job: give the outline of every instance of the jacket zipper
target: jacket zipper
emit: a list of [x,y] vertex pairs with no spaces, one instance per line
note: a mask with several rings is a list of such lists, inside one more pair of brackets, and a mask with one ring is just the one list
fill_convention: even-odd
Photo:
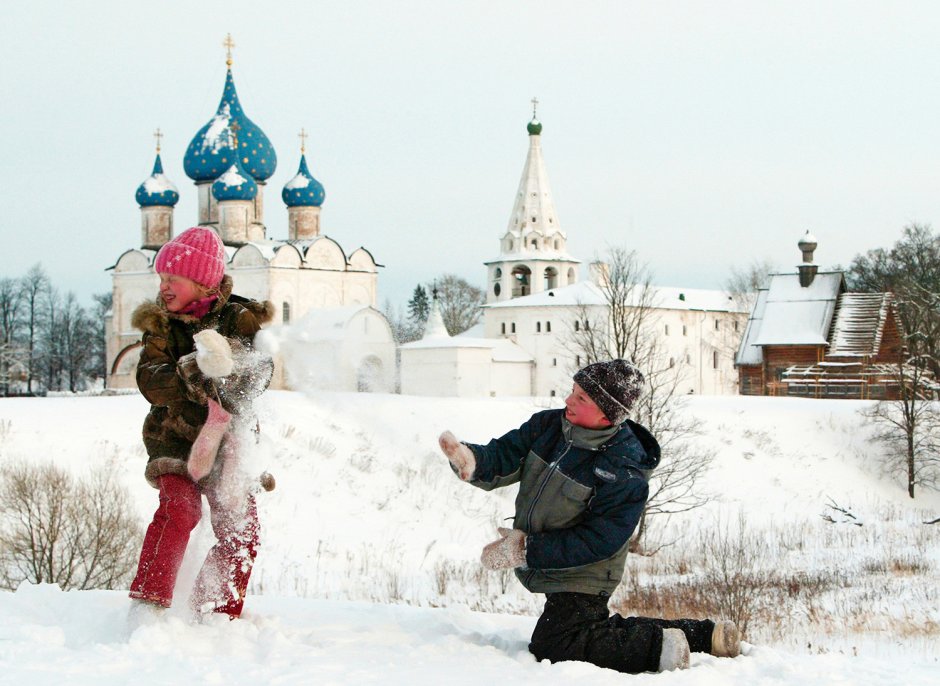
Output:
[[557,469],[560,462],[570,450],[572,442],[568,441],[564,451],[550,464],[548,469],[542,479],[538,489],[531,503],[526,516],[526,530],[531,531],[531,519],[534,509],[554,471]]
[[[540,482],[539,487],[531,503],[526,516],[526,531],[531,531],[531,518],[535,508],[545,488],[553,473],[558,467],[561,461],[569,452],[572,445],[572,441],[566,441],[566,446],[563,452],[550,464],[548,469]],[[537,570],[532,569],[527,572],[524,583],[528,584],[533,576],[536,574]]]

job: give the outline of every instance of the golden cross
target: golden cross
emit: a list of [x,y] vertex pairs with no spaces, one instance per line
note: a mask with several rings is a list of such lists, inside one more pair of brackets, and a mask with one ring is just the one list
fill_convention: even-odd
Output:
[[303,127],[298,135],[301,140],[301,155],[305,154],[305,142],[308,135]]
[[222,46],[226,48],[226,63],[229,68],[232,64],[232,49],[236,46],[229,32]]
[[156,140],[156,151],[158,155],[161,150],[161,142],[163,135],[159,126],[153,134]]
[[533,97],[531,101],[533,105],[533,119],[536,119],[536,111],[538,103],[538,99],[534,97]]

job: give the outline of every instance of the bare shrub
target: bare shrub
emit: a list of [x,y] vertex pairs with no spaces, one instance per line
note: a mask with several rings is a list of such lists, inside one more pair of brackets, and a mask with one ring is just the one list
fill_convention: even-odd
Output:
[[126,588],[137,561],[137,554],[142,536],[142,527],[132,507],[128,493],[114,479],[110,469],[102,466],[85,479],[78,479],[52,464],[38,465],[16,463],[0,467],[0,587],[13,590],[24,580],[34,583],[56,583],[63,589],[103,589]]

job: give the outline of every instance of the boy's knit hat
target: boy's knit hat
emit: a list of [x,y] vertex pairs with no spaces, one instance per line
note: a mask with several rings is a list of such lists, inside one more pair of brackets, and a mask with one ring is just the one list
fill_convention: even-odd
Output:
[[162,247],[157,255],[154,264],[155,271],[159,274],[171,274],[185,277],[210,289],[219,285],[224,274],[226,257],[223,244],[217,233],[211,229],[197,226],[186,230]]
[[593,363],[584,367],[575,374],[573,379],[594,402],[612,424],[619,425],[625,421],[630,410],[642,391],[644,376],[636,366],[622,358],[609,361]]

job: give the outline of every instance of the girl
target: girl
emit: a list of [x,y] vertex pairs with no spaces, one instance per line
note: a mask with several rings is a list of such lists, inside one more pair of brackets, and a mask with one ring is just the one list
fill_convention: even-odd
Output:
[[[233,295],[231,277],[224,275],[225,251],[219,236],[211,229],[193,226],[162,247],[153,264],[160,277],[160,293],[155,303],[144,303],[135,310],[131,323],[144,333],[136,377],[139,390],[152,405],[143,425],[143,439],[149,458],[144,475],[159,492],[159,506],[145,535],[136,576],[131,586],[132,615],[152,614],[171,605],[174,586],[191,532],[201,518],[202,495],[206,496],[216,540],[198,575],[192,595],[192,606],[197,615],[215,611],[236,619],[241,613],[253,562],[257,554],[259,527],[256,505],[247,484],[238,484],[233,467],[238,447],[228,423],[244,424],[251,400],[266,389],[274,369],[271,359],[251,349],[253,338],[263,324],[271,320],[274,306]],[[208,376],[194,340],[212,329],[224,339],[217,338],[231,362],[221,375]]]

